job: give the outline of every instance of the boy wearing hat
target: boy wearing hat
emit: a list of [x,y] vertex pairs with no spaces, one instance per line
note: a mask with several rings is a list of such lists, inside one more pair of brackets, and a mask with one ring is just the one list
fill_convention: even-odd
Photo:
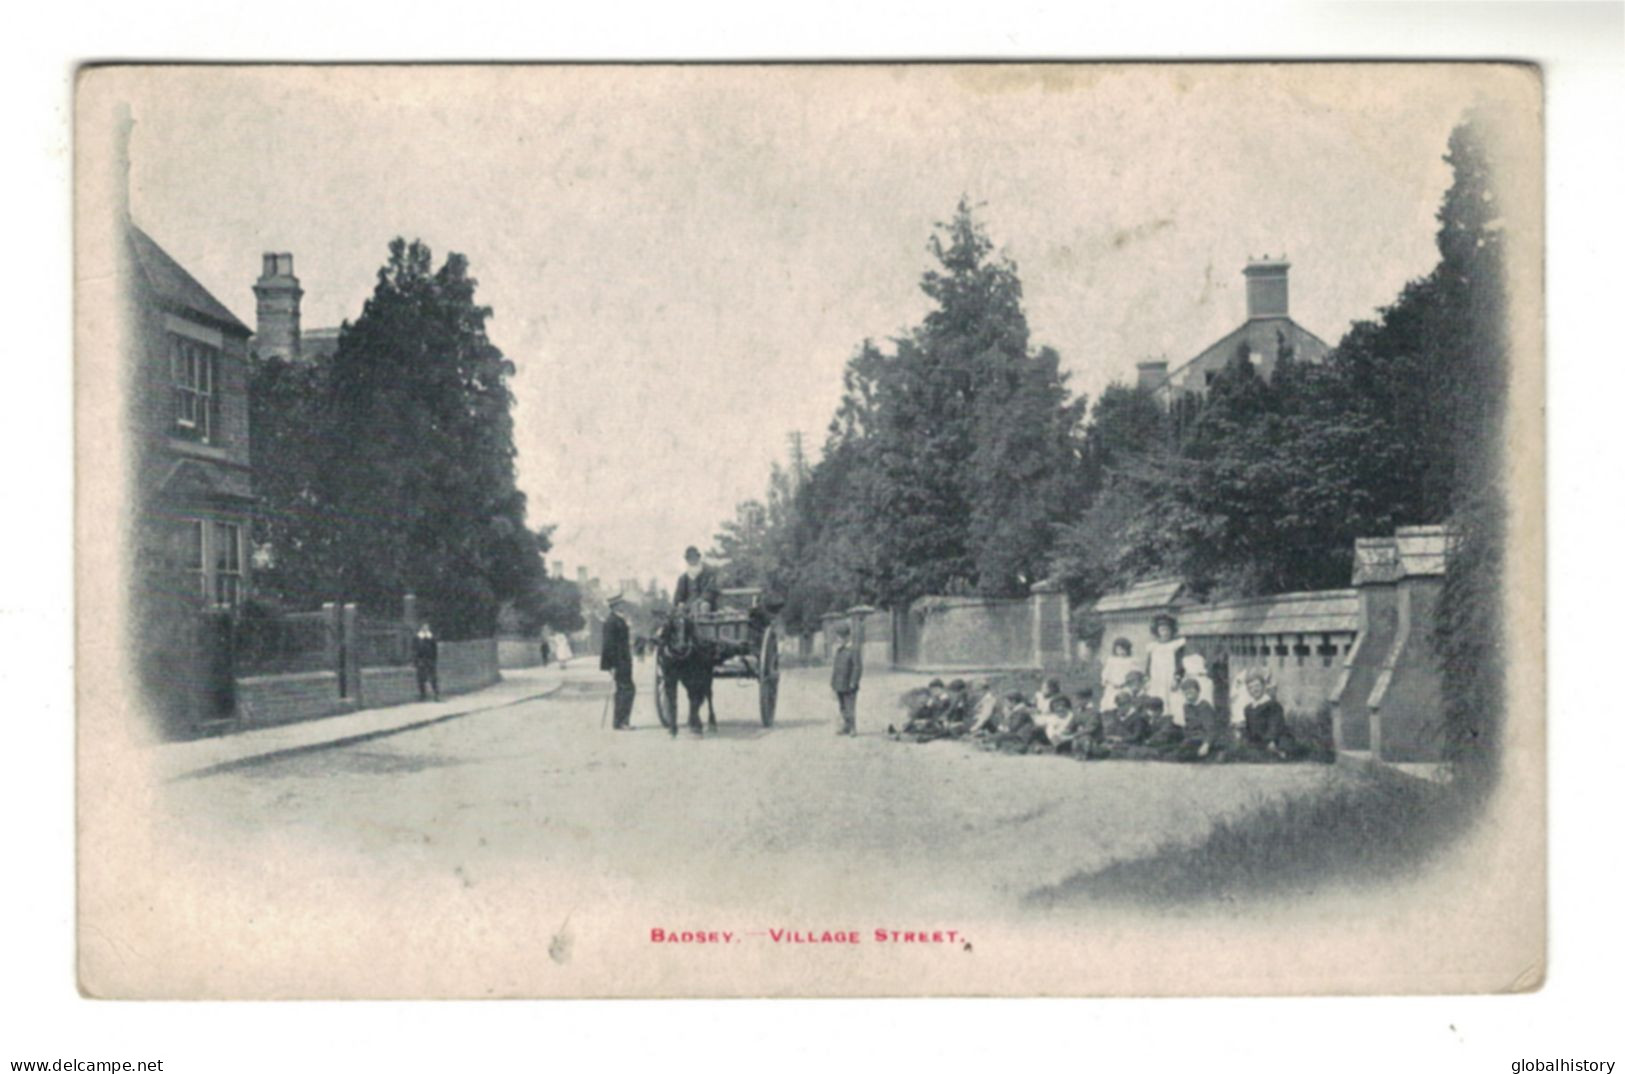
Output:
[[624,615],[625,598],[620,592],[608,598],[609,615],[604,625],[600,669],[611,672],[614,685],[614,730],[630,729],[631,714],[636,692],[633,676],[632,652],[629,625]]
[[861,662],[851,643],[851,627],[842,621],[834,627],[839,640],[832,662],[831,687],[837,698],[841,724],[836,734],[855,736],[856,702],[862,671]]

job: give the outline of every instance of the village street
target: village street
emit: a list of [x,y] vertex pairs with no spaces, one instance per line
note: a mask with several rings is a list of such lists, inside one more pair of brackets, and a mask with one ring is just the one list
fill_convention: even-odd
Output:
[[725,920],[776,925],[781,914],[863,906],[866,915],[903,912],[915,921],[944,921],[968,914],[1018,912],[1024,895],[1074,874],[1178,840],[1198,841],[1216,820],[1276,796],[1301,793],[1347,775],[1322,765],[1220,767],[1121,762],[1081,764],[1055,756],[1001,756],[952,741],[921,745],[888,740],[885,726],[900,721],[896,698],[926,677],[875,670],[864,679],[856,740],[837,737],[826,668],[785,670],[775,728],[760,727],[755,682],[717,681],[718,734],[671,737],[655,721],[650,662],[641,662],[633,731],[616,733],[603,722],[609,682],[591,660],[579,660],[553,695],[339,748],[320,749],[167,785],[165,795],[199,860],[287,851],[324,857],[406,896],[449,883],[476,894],[484,884],[511,889],[540,874],[550,886],[572,877],[582,888],[547,898],[627,897],[669,906],[734,908],[766,916]]

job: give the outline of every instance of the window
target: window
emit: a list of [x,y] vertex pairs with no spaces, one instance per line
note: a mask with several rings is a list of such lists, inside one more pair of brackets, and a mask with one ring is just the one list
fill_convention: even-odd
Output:
[[172,569],[189,573],[193,577],[192,587],[205,601],[209,597],[204,554],[204,522],[197,519],[177,519],[171,521],[166,559],[166,565]]
[[218,354],[212,347],[174,334],[171,338],[171,368],[175,405],[174,433],[208,444],[214,435],[217,422],[217,402]]
[[214,539],[216,603],[235,607],[241,599],[242,585],[242,562],[241,527],[236,524],[215,522],[213,535]]

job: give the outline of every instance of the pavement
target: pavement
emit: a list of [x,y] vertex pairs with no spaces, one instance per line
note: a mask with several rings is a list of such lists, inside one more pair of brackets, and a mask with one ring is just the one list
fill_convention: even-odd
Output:
[[545,667],[503,670],[501,681],[487,688],[434,701],[408,703],[181,742],[154,744],[155,775],[162,781],[202,777],[317,750],[352,745],[550,696],[565,687],[566,682],[603,678],[587,659],[574,659],[567,668],[556,663]]

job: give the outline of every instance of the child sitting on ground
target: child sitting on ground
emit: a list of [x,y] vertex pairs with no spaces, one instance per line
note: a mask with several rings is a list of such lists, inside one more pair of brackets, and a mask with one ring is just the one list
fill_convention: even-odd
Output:
[[1261,668],[1251,667],[1243,674],[1248,697],[1244,706],[1241,733],[1242,742],[1248,753],[1262,759],[1293,759],[1301,753],[1286,721],[1283,708],[1270,689],[1268,673]]
[[991,726],[995,725],[1001,709],[1000,700],[993,690],[990,682],[985,678],[977,683],[977,693],[967,733],[974,735],[981,734]]
[[1057,745],[1057,751],[1068,753],[1078,760],[1105,757],[1105,722],[1102,714],[1094,702],[1094,691],[1086,687],[1078,690],[1072,731],[1065,742]]
[[1195,678],[1187,678],[1179,684],[1184,697],[1185,737],[1177,752],[1177,759],[1189,761],[1220,758],[1228,743],[1228,723],[1210,701],[1201,699],[1201,685]]
[[980,744],[985,748],[998,749],[1005,741],[1018,741],[1009,736],[1018,736],[1023,743],[1034,726],[1035,710],[1029,699],[1019,692],[1011,692],[1004,698],[999,716],[983,730]]
[[1199,687],[1201,700],[1211,703],[1215,701],[1213,682],[1207,671],[1204,657],[1198,653],[1186,653],[1182,660],[1182,668],[1181,689],[1184,682],[1195,681]]
[[1029,752],[1033,750],[1052,751],[1060,749],[1063,744],[1068,743],[1075,731],[1078,714],[1069,699],[1059,691],[1059,684],[1054,680],[1048,681],[1055,684],[1056,693],[1047,700],[1047,710],[1034,716],[1034,727],[1026,742]]
[[1035,696],[1033,704],[1036,712],[1041,715],[1049,714],[1055,701],[1063,697],[1058,679],[1054,678],[1047,678],[1043,682],[1039,690]]
[[[941,679],[932,679],[928,685],[924,695],[916,700],[910,707],[908,716],[901,734],[913,735],[931,730],[940,726],[947,711],[949,700],[947,688]],[[887,728],[888,734],[896,737],[899,733],[893,724]]]

